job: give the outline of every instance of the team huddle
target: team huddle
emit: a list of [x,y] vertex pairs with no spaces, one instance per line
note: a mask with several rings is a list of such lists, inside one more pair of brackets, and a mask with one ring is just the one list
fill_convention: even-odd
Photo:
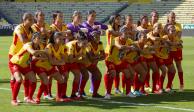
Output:
[[[82,23],[82,13],[76,10],[72,15],[72,23],[64,24],[63,12],[57,11],[52,14],[53,20],[51,25],[48,25],[45,21],[45,15],[43,11],[38,10],[34,16],[30,13],[24,13],[22,19],[22,23],[16,27],[13,33],[13,39],[9,51],[9,67],[11,74],[10,84],[12,91],[12,97],[11,104],[15,106],[19,105],[20,101],[18,98],[18,94],[20,89],[21,83],[24,85],[24,102],[32,104],[40,104],[42,93],[44,99],[51,100],[55,100],[57,102],[70,102],[76,100],[82,100],[86,96],[85,87],[89,79],[91,82],[91,86],[89,91],[92,95],[93,98],[100,98],[111,99],[111,89],[114,82],[115,94],[133,98],[144,95],[148,96],[148,92],[152,92],[153,94],[172,93],[172,84],[177,70],[180,83],[180,91],[184,90],[183,73],[181,62],[182,60],[182,42],[181,37],[182,29],[180,24],[175,21],[176,16],[174,12],[169,12],[167,19],[167,23],[164,25],[158,22],[159,14],[155,11],[151,12],[151,17],[149,21],[147,15],[142,15],[137,24],[133,24],[133,17],[130,15],[125,15],[123,22],[121,15],[117,14],[111,16],[107,25],[96,21],[96,12],[93,10],[88,11],[86,21]],[[98,62],[104,60],[106,66],[106,70],[104,74],[105,96],[100,95],[98,92],[101,82],[102,74],[98,66]],[[74,75],[73,79],[71,96],[66,96],[67,85],[70,71]],[[55,99],[52,94],[52,81],[53,79],[57,81],[57,91]],[[106,32],[106,46],[104,49],[101,39],[101,35]],[[36,89],[37,79],[37,75],[40,80],[40,86],[36,95],[34,100],[34,93]],[[166,75],[168,80],[165,90],[163,85]],[[150,86],[150,74],[152,74],[152,86]],[[121,90],[120,87],[120,72],[121,74]]]

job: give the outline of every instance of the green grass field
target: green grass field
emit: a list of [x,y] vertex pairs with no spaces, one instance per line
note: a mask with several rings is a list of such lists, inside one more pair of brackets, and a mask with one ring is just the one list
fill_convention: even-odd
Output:
[[[67,103],[62,103],[50,102],[42,100],[42,103],[39,105],[29,105],[24,103],[17,107],[14,107],[10,105],[11,93],[9,84],[9,80],[10,74],[7,66],[8,60],[8,52],[9,46],[12,40],[12,37],[0,37],[0,112],[103,112],[107,111],[112,112],[131,112],[135,111],[144,112],[171,112],[175,111],[177,112],[190,111],[194,111],[194,59],[194,38],[183,38],[184,44],[184,48],[183,52],[184,56],[183,64],[185,84],[185,91],[181,93],[177,92],[173,94],[153,95],[146,96],[135,98],[134,99],[125,97],[117,96],[114,97],[110,100],[97,100],[89,98],[82,101],[78,101]],[[106,68],[104,62],[100,62],[99,64],[102,74],[104,74]],[[174,88],[177,89],[179,88],[179,83],[177,75],[176,76],[173,85]],[[72,75],[70,75],[70,79],[68,83],[68,94],[70,94],[71,89]],[[104,84],[102,80],[101,86],[99,91],[103,96],[105,91],[104,88]],[[23,100],[23,87],[22,85],[19,95],[20,100]],[[53,94],[56,94],[56,85],[54,80],[53,89]],[[89,86],[90,82],[89,81],[85,90],[88,93]],[[105,44],[105,38],[102,38],[102,39]],[[37,88],[40,86],[38,84]]]

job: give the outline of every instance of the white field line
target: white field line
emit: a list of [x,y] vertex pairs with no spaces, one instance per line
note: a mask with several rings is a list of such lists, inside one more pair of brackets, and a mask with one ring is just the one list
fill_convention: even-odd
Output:
[[[173,107],[167,106],[158,106],[155,104],[151,104],[137,103],[124,102],[111,100],[101,99],[93,99],[91,100],[101,101],[112,104],[123,104],[127,105],[140,106],[148,106],[152,107],[165,109],[178,110],[183,111],[194,112],[194,109],[182,108]],[[0,90],[11,91],[11,89],[7,88],[0,88]],[[20,91],[23,92],[24,92],[24,90]],[[37,94],[36,92],[35,94]]]

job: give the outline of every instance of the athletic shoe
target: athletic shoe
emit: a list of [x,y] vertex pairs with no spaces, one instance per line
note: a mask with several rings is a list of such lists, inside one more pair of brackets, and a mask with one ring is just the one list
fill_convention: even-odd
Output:
[[131,92],[134,92],[135,90],[133,86],[131,86]]
[[150,87],[145,87],[145,91],[150,92],[152,92],[152,88]]
[[107,99],[111,99],[111,95],[110,94],[106,94],[104,98]]
[[20,103],[23,101],[19,100],[18,96],[17,98],[17,102]]
[[118,95],[122,95],[123,97],[123,93],[118,89],[115,89],[115,94]]
[[50,95],[47,95],[42,98],[45,100],[54,100],[55,98]]
[[40,100],[41,99],[37,98],[34,100],[38,103],[36,104],[40,104]]
[[135,98],[137,96],[135,95],[131,92],[126,95],[131,98]]
[[101,98],[105,97],[97,93],[96,95],[92,95],[92,98]]
[[135,91],[132,93],[136,96],[142,96],[143,94],[139,91]]
[[58,102],[64,102],[64,100],[65,99],[61,98],[56,97],[55,101]]
[[27,103],[28,101],[28,97],[24,97],[24,102]]
[[166,88],[165,92],[170,94],[175,92],[170,88]]
[[81,100],[82,98],[78,96],[74,95],[71,95],[70,99],[71,98],[73,100]]
[[27,103],[34,104],[39,104],[35,101],[37,100],[32,99],[28,99]]
[[13,106],[18,106],[19,104],[16,100],[12,100],[11,103]]

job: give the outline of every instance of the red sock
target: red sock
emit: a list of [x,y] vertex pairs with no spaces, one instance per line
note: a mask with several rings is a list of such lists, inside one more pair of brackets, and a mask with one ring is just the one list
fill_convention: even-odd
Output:
[[62,90],[61,94],[62,96],[66,96],[67,84],[65,81],[62,85]]
[[126,81],[125,83],[126,79],[125,75],[126,74],[122,73],[122,88],[125,88],[126,85]]
[[30,81],[28,80],[23,80],[24,89],[24,93],[25,97],[28,97],[29,95],[29,85]]
[[139,80],[138,75],[139,74],[135,73],[134,78],[134,84],[133,82],[134,86],[134,90],[139,91]]
[[57,82],[57,97],[60,98],[61,98],[62,87],[62,83]]
[[12,98],[13,96],[12,100],[16,100],[20,89],[21,83],[22,82],[18,82],[16,81],[14,85],[13,95]]
[[104,76],[104,80],[107,93],[107,94],[111,94],[111,92],[113,81],[114,77],[113,79],[109,74],[105,74]]
[[125,80],[126,86],[126,95],[128,95],[131,91],[131,85],[130,78],[129,78]]
[[156,85],[159,79],[159,74],[160,73],[156,72],[152,74],[153,88],[152,86],[153,89],[151,90],[156,91],[157,90],[156,87]]
[[29,99],[33,100],[31,99],[33,99],[33,95],[35,91],[36,87],[36,82],[30,82],[29,89],[29,97],[28,95]]
[[98,79],[94,81],[93,82],[94,86],[93,84],[94,90],[93,91],[93,95],[97,95],[98,90],[101,82],[101,80],[98,80]]
[[141,92],[145,92],[145,79],[144,81],[140,86],[140,90]]
[[184,85],[183,76],[183,72],[178,72],[179,79],[180,83],[180,85]]
[[115,85],[114,83],[115,89],[119,89],[120,79],[120,75],[118,74],[114,77],[114,81]]
[[52,84],[49,83],[47,86],[47,91],[44,91],[44,96],[49,95],[51,95],[51,90]]
[[84,91],[87,81],[88,80],[83,79],[81,80],[80,89],[80,93],[81,95]]
[[40,99],[43,92],[46,91],[48,91],[46,89],[47,87],[45,86],[48,86],[42,83],[41,84],[38,91],[37,98],[38,99]]
[[78,82],[74,81],[73,84],[72,91],[72,95],[75,95],[78,90],[79,84]]
[[172,88],[172,84],[175,74],[176,73],[172,73],[168,72],[168,81],[166,89],[167,88]]
[[150,83],[149,85],[150,79],[150,71],[148,71],[147,75],[146,73],[145,83],[145,87],[150,87]]
[[12,91],[12,95],[14,90],[14,85],[16,81],[14,80],[10,80],[10,86]]
[[163,85],[165,77],[166,76],[161,75],[160,78],[159,83],[160,89],[163,89]]

